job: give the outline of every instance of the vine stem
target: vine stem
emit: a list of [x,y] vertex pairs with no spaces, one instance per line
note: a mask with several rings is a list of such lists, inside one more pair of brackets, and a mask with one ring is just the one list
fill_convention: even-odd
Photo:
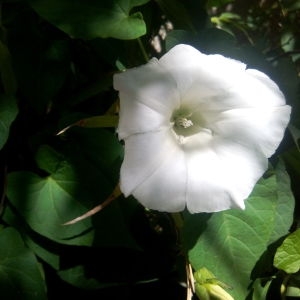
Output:
[[[186,296],[186,300],[191,300],[195,291],[194,283],[194,279],[192,267],[188,259],[186,251],[182,251],[182,255],[183,255],[185,259],[186,277],[186,287],[187,291]],[[182,244],[181,233],[184,223],[184,221],[181,213],[172,213],[171,215],[177,231],[179,243]]]
[[281,298],[282,300],[286,300],[287,285],[290,278],[290,276],[288,273],[284,278],[282,284],[281,289],[282,287],[281,294]]

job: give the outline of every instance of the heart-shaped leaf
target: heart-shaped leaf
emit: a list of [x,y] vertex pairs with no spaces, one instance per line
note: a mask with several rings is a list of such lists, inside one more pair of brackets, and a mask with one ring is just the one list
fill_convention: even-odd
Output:
[[73,37],[89,39],[99,37],[105,38],[110,37],[121,39],[133,39],[146,34],[146,27],[140,12],[130,14],[131,9],[146,3],[150,0],[104,0],[100,1],[94,0],[80,0],[76,1],[68,0],[31,0],[30,2],[33,7],[41,16]]
[[275,174],[265,179],[261,179],[256,186],[251,196],[246,202],[246,208],[244,211],[240,210],[231,210],[215,213],[211,215],[206,214],[187,216],[184,232],[184,236],[189,253],[189,258],[192,265],[195,270],[205,267],[216,275],[217,279],[232,287],[230,292],[235,299],[245,299],[249,292],[248,288],[251,281],[251,273],[257,262],[270,244],[276,241],[287,233],[291,225],[293,219],[294,199],[290,189],[289,178],[282,165],[280,164],[275,171]]
[[51,239],[62,243],[71,244],[89,245],[93,237],[93,233],[90,219],[85,220],[72,226],[62,226],[63,223],[80,215],[88,210],[78,199],[81,192],[81,185],[71,164],[64,160],[62,156],[49,147],[42,147],[37,156],[37,161],[41,168],[50,173],[48,176],[42,177],[30,172],[16,172],[9,174],[7,194],[9,199],[33,230]]

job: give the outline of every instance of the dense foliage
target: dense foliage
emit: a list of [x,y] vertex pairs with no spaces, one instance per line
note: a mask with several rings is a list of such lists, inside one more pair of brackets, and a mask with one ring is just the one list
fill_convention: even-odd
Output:
[[[286,297],[300,297],[300,255],[299,206],[300,155],[298,143],[300,137],[299,98],[300,50],[300,0],[257,0],[253,1],[201,0],[1,0],[0,5],[0,144],[1,148],[0,165],[1,188],[0,213],[0,299],[56,299],[64,294],[73,299],[192,299],[192,272],[196,272],[197,287],[205,290],[203,300],[211,293],[208,286],[219,285],[236,300],[286,299]],[[209,214],[170,214],[147,210],[132,197],[109,197],[118,184],[120,168],[123,158],[123,146],[116,134],[118,118],[118,95],[112,86],[112,76],[117,72],[143,64],[152,56],[159,57],[179,42],[192,45],[204,53],[217,53],[243,61],[250,67],[265,72],[279,85],[293,111],[290,125],[278,150],[271,158],[269,170],[257,184],[246,203],[246,210],[231,210]],[[101,211],[88,218],[70,225],[62,225],[102,203],[106,206]]]

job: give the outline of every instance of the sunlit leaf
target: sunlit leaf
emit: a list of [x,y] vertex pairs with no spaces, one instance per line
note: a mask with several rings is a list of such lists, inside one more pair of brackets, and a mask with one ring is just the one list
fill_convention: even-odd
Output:
[[232,287],[231,294],[237,299],[245,299],[248,293],[248,287],[251,281],[251,273],[258,260],[267,249],[268,245],[277,240],[288,232],[293,219],[294,199],[290,189],[289,177],[280,164],[277,168],[275,174],[265,179],[261,179],[255,188],[251,196],[246,202],[246,211],[234,210],[230,210],[213,214],[187,216],[184,237],[186,242],[186,246],[189,250],[189,258],[191,263],[195,270],[205,267],[213,272],[218,279]]
[[30,2],[34,9],[43,17],[73,37],[82,38],[112,37],[120,39],[133,39],[146,34],[146,26],[143,20],[141,13],[137,12],[130,14],[132,8],[146,3],[150,0],[104,0],[100,1],[94,0],[80,0],[76,1],[68,0],[31,0]]
[[288,286],[286,295],[290,297],[298,297],[296,298],[300,297],[300,288],[298,287],[289,287]]
[[9,135],[9,131],[11,123],[13,122],[18,112],[18,109],[16,103],[16,99],[13,97],[5,95],[1,94],[3,95],[0,95],[0,149],[3,147],[7,140]]
[[299,229],[289,235],[283,242],[281,246],[277,249],[274,260],[274,266],[278,268],[279,269],[283,270],[287,273],[295,273],[299,271],[300,269],[300,229]]
[[0,231],[0,283],[1,299],[41,300],[46,299],[46,291],[41,272],[39,268],[38,262],[33,254],[29,249],[25,247],[21,238],[17,231],[12,228],[7,228]]

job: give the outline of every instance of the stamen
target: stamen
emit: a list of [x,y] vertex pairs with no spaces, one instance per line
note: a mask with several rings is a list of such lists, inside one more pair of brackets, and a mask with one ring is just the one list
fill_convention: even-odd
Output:
[[175,124],[177,126],[179,126],[184,128],[188,128],[194,125],[192,121],[186,118],[182,117],[178,117],[177,119],[176,117]]

